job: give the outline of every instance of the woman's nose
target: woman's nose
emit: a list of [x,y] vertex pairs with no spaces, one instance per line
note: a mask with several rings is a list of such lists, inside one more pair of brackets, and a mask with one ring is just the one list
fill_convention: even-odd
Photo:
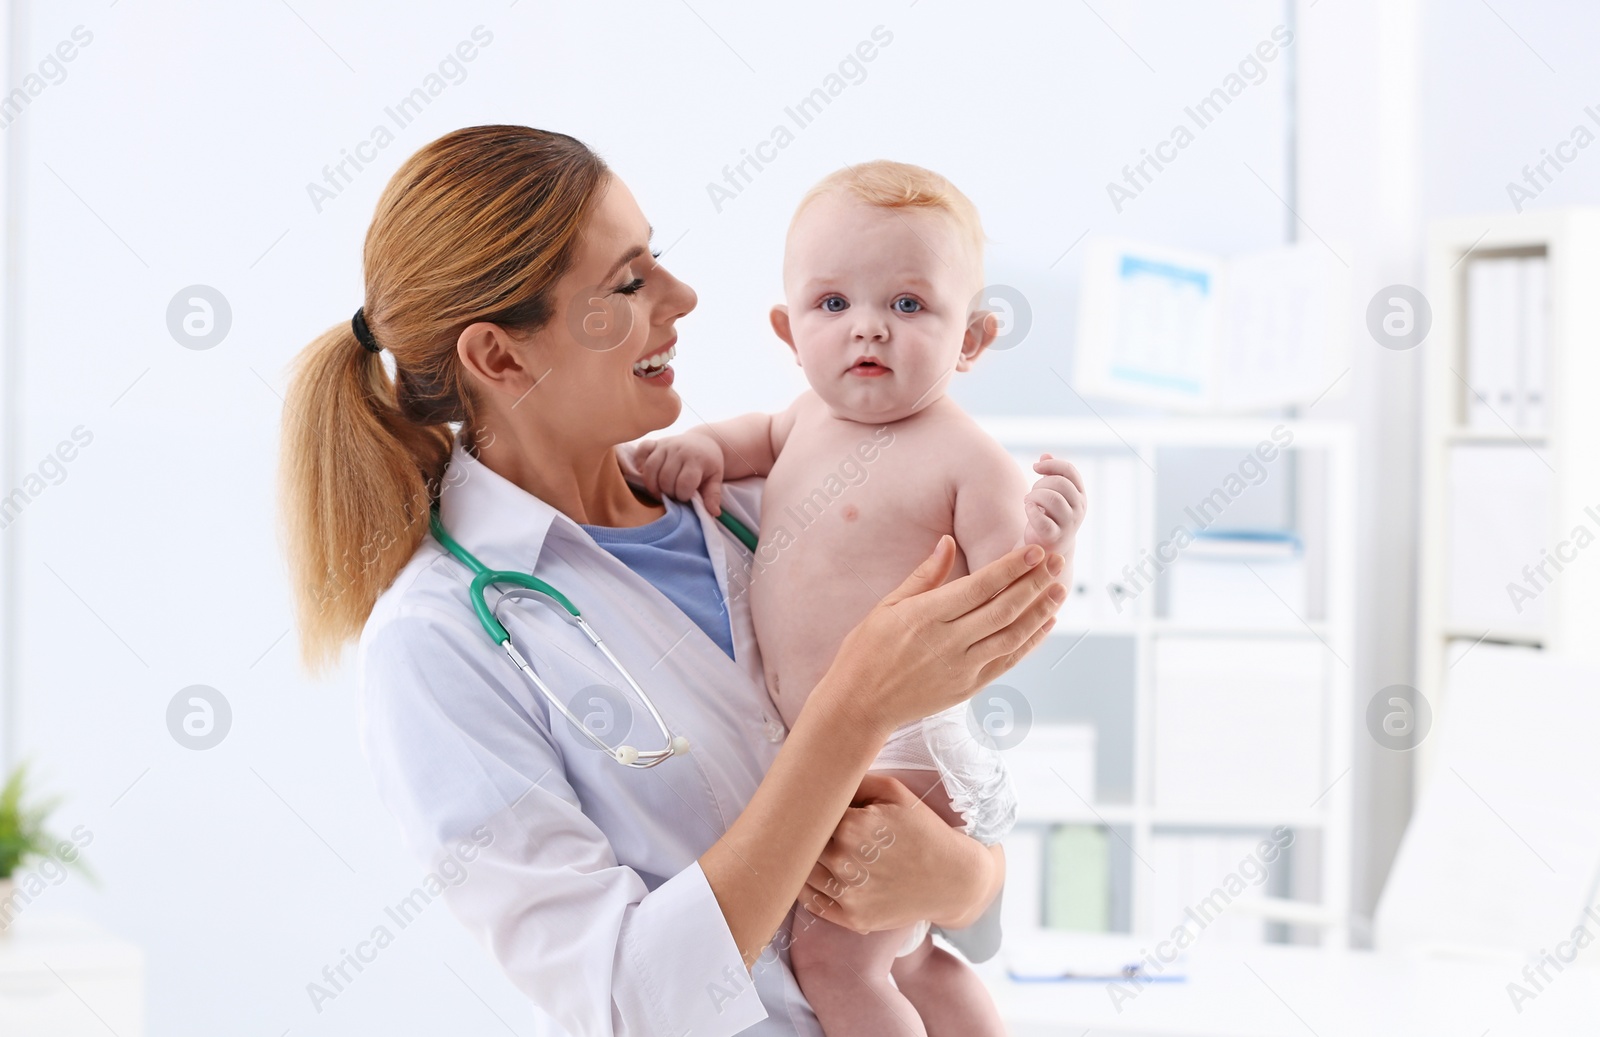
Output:
[[654,323],[658,324],[681,317],[692,311],[698,303],[697,293],[685,283],[658,266],[658,273],[664,275],[668,282],[667,289],[661,295],[660,312],[656,313]]

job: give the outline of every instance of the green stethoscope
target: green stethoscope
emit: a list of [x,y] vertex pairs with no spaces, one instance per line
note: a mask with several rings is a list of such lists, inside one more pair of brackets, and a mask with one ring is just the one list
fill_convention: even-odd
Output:
[[[436,539],[474,574],[469,593],[479,621],[490,638],[503,649],[514,665],[526,675],[545,698],[598,748],[623,765],[638,768],[652,767],[675,755],[687,754],[690,747],[687,737],[672,734],[650,698],[582,616],[574,603],[553,586],[528,573],[490,569],[446,532],[435,506],[430,514],[430,530]],[[624,678],[651,715],[667,744],[663,749],[642,751],[630,745],[609,746],[564,703],[535,672],[515,646],[509,634],[487,602],[486,589],[495,584],[507,584],[548,597],[563,608]],[[754,554],[759,538],[724,507],[717,518]],[[503,601],[518,595],[507,593],[498,600]]]

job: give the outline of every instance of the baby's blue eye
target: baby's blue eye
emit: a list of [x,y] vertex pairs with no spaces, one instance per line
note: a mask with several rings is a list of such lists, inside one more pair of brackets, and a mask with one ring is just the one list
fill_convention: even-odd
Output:
[[894,301],[893,305],[898,312],[908,314],[917,312],[922,308],[922,304],[918,300],[908,297],[900,297]]
[[830,295],[822,300],[821,306],[825,311],[834,313],[841,312],[848,307],[848,302],[841,297],[836,295]]

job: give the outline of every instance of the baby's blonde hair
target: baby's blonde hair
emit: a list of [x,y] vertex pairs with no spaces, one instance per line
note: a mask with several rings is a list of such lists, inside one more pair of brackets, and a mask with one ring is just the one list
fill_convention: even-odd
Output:
[[800,216],[813,201],[824,195],[844,191],[870,205],[890,209],[930,210],[944,214],[953,221],[961,237],[969,248],[981,284],[985,236],[976,206],[944,176],[920,166],[889,160],[875,160],[845,167],[826,176],[807,191],[797,206],[789,227],[791,234]]

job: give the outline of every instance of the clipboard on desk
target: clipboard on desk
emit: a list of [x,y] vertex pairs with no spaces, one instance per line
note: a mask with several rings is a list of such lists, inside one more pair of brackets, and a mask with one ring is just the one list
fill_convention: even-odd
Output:
[[1155,983],[1186,983],[1187,975],[1166,973],[1150,974],[1138,966],[1133,966],[1125,973],[1096,975],[1075,973],[1063,973],[1052,975],[1022,975],[1008,968],[1007,977],[1012,981],[1018,983],[1069,983],[1073,982],[1096,983],[1131,982],[1136,984]]
[[1169,964],[1152,958],[1148,947],[1142,947],[1133,940],[1104,935],[1074,934],[1062,932],[1035,939],[1023,939],[1006,947],[1006,975],[1011,981],[1019,983],[1179,983],[1187,979],[1186,955],[1181,953]]

